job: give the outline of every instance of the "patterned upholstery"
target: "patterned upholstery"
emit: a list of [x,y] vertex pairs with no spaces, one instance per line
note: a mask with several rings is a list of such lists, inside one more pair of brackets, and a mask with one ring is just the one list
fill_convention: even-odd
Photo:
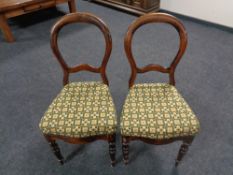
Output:
[[199,122],[198,120],[188,105],[178,92],[174,86],[167,84],[157,83],[152,84],[138,84],[133,86],[130,91],[123,108],[121,124],[121,132],[123,136],[131,136],[147,138],[154,139],[165,139],[174,138],[180,136],[187,136],[196,135],[199,130]]
[[111,96],[109,92],[108,86],[100,82],[74,82],[76,83],[71,83],[65,86],[63,89],[54,100],[50,106],[39,124],[40,128],[44,134],[81,138],[92,136],[101,135],[106,135],[115,133],[116,129],[116,116],[113,102]]

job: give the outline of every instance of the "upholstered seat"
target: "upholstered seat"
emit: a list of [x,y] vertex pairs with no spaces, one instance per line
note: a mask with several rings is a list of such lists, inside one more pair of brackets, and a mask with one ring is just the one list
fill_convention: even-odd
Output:
[[54,100],[46,112],[40,123],[40,128],[44,134],[81,138],[99,135],[105,135],[114,134],[116,129],[116,116],[113,102],[111,96],[109,92],[108,86],[100,82],[74,82],[66,85]]
[[166,139],[179,137],[186,136],[193,136],[197,134],[199,130],[199,122],[191,109],[182,97],[178,92],[174,86],[168,84],[158,83],[150,84],[137,84],[131,87],[130,91],[123,108],[122,118],[121,125],[121,132],[123,136],[131,136],[147,138],[154,139]]

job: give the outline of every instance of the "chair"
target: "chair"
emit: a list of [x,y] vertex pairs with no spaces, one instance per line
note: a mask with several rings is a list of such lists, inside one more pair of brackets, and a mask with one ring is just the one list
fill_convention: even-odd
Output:
[[[51,45],[53,52],[61,66],[64,74],[63,81],[64,87],[48,108],[40,122],[39,126],[44,136],[49,143],[55,155],[60,163],[63,164],[64,160],[56,141],[57,140],[62,140],[69,143],[76,144],[83,144],[99,140],[109,141],[109,152],[111,160],[111,164],[115,165],[115,150],[116,114],[112,98],[108,86],[108,80],[106,74],[106,68],[112,49],[112,42],[109,30],[104,22],[94,15],[87,13],[74,13],[63,16],[53,27],[51,33]],[[104,57],[100,67],[93,67],[87,64],[83,64],[71,67],[65,62],[59,50],[57,40],[59,32],[65,25],[76,22],[83,23],[89,23],[98,27],[102,32],[104,36],[106,44],[106,48]],[[103,82],[75,82],[69,83],[69,74],[79,72],[81,71],[89,71],[95,73],[100,73]]]
[[[130,25],[125,37],[125,51],[131,67],[131,76],[129,82],[129,86],[130,90],[123,107],[121,122],[122,147],[124,162],[126,165],[129,160],[129,142],[135,140],[140,140],[150,144],[161,145],[170,143],[176,141],[183,141],[177,157],[175,165],[177,166],[182,159],[199,130],[199,122],[189,106],[179,93],[175,87],[175,78],[174,74],[177,66],[185,51],[187,44],[187,37],[185,29],[181,22],[173,16],[162,13],[151,13],[140,17]],[[161,23],[159,22],[171,24],[178,31],[180,39],[180,46],[177,54],[174,60],[168,68],[155,64],[150,64],[142,68],[138,67],[134,59],[132,52],[132,41],[133,35],[137,29],[143,25],[150,23]],[[151,71],[156,71],[169,74],[170,83],[154,83],[134,84],[138,72],[139,73],[145,73]]]

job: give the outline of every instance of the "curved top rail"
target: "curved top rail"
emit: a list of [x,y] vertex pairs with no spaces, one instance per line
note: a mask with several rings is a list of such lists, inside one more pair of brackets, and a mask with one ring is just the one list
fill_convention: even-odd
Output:
[[[69,80],[69,74],[81,71],[90,71],[96,73],[100,73],[102,78],[103,82],[104,83],[108,85],[108,80],[106,74],[106,67],[111,54],[112,46],[112,41],[110,32],[106,24],[99,18],[89,13],[73,13],[66,15],[56,22],[51,31],[51,39],[50,41],[53,52],[61,66],[64,74],[63,83],[65,86],[68,82]],[[97,67],[97,68],[87,64],[84,64],[78,65],[74,67],[69,67],[67,63],[65,61],[59,49],[57,39],[58,41],[58,36],[61,29],[66,25],[70,24],[72,23],[87,23],[92,24],[96,26],[100,29],[104,36],[106,45],[105,49],[105,53],[100,67]]]
[[[158,71],[164,73],[169,73],[170,84],[175,85],[175,79],[174,74],[176,67],[181,59],[186,49],[187,45],[187,34],[185,29],[182,23],[175,17],[171,15],[163,13],[151,13],[144,15],[135,20],[129,27],[127,32],[125,36],[125,42],[124,40],[125,50],[126,54],[131,67],[131,76],[129,82],[129,87],[132,87],[136,78],[137,73],[144,73],[150,71]],[[132,50],[132,42],[133,36],[137,29],[144,25],[150,23],[166,23],[172,25],[177,31],[179,33],[180,41],[179,49],[174,59],[168,68],[163,68],[165,67],[155,64],[150,64],[142,68],[138,68],[133,55]]]

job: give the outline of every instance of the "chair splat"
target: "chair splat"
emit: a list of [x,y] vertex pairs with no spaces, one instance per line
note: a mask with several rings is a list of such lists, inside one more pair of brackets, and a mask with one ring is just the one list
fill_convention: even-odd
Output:
[[[102,78],[103,83],[107,84],[108,86],[108,80],[106,74],[106,68],[112,49],[112,41],[111,37],[110,32],[105,23],[100,19],[95,16],[88,13],[75,13],[64,16],[60,19],[54,26],[51,31],[51,39],[50,41],[52,50],[63,70],[64,75],[63,78],[63,83],[64,85],[68,84],[69,80],[69,75],[70,73],[74,73],[82,71],[89,71],[95,73],[100,73]],[[72,23],[89,23],[94,25],[100,29],[104,36],[106,45],[105,49],[105,53],[100,67],[97,67],[97,68],[87,64],[83,64],[72,67],[69,67],[69,66],[64,59],[59,49],[57,39],[58,41],[58,36],[61,29],[66,25],[70,24]]]
[[[137,73],[145,73],[151,71],[157,71],[163,73],[169,73],[169,82],[171,85],[175,85],[175,70],[185,51],[187,46],[187,34],[185,29],[182,23],[174,17],[170,15],[162,13],[153,13],[142,16],[139,18],[129,26],[128,31],[125,36],[125,40],[124,42],[126,55],[130,64],[131,68],[131,76],[129,82],[129,87],[132,87],[136,78]],[[176,56],[168,68],[164,68],[163,66],[155,64],[150,64],[142,68],[138,68],[133,55],[132,50],[132,42],[133,36],[137,29],[144,25],[149,23],[167,23],[171,25],[176,29],[179,34],[180,42],[179,49],[176,55]]]

